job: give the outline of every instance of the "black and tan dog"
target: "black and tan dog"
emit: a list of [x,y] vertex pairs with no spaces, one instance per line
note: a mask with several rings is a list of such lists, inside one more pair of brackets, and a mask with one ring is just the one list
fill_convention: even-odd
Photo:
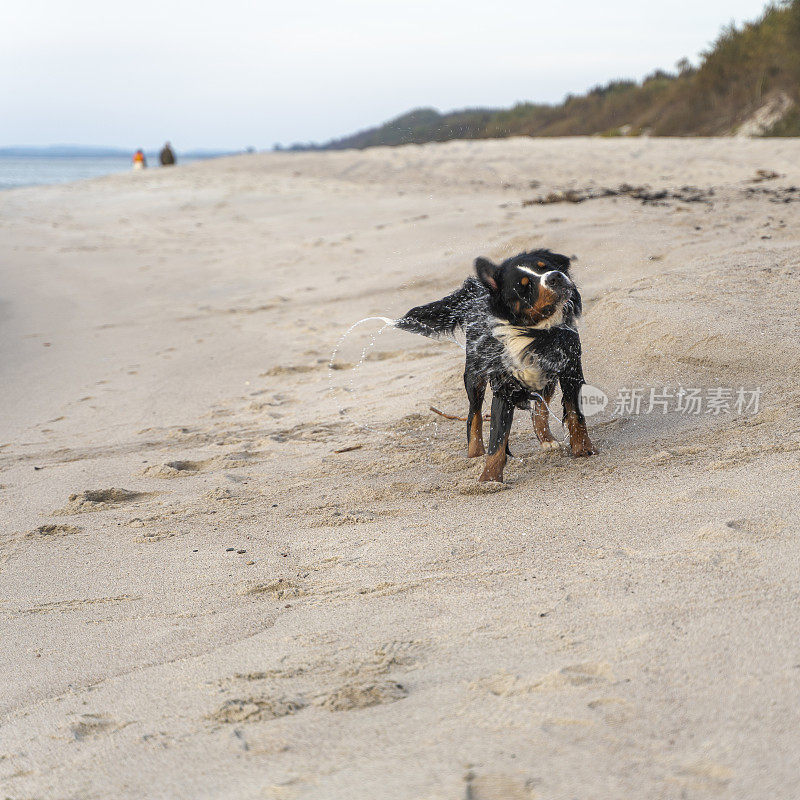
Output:
[[[576,456],[591,456],[595,451],[589,438],[579,403],[579,394],[584,381],[581,360],[581,345],[575,322],[582,312],[581,296],[569,275],[570,259],[545,249],[520,254],[497,265],[484,258],[475,260],[476,277],[469,277],[459,289],[441,300],[413,308],[395,323],[395,327],[435,338],[453,334],[458,327],[464,331],[466,339],[466,362],[464,380],[469,403],[467,426],[468,452],[469,457],[487,456],[480,481],[502,481],[508,450],[508,438],[515,408],[530,409],[534,428],[542,447],[559,447],[549,429],[547,406],[558,382],[561,386],[564,420],[568,429],[572,454]],[[482,408],[487,381],[491,386],[493,394],[488,454],[484,447],[482,432]]]

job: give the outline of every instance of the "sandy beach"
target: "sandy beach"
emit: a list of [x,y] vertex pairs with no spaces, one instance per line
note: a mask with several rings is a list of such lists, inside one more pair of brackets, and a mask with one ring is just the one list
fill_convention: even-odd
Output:
[[[0,796],[12,800],[196,798],[479,800],[647,798],[796,798],[800,789],[800,384],[800,140],[571,138],[465,142],[341,152],[246,155],[65,185],[3,191],[0,201]],[[571,255],[586,309],[581,323],[586,379],[609,397],[607,409],[587,421],[598,455],[582,459],[540,449],[525,413],[516,415],[504,484],[478,485],[481,463],[466,457],[465,425],[431,413],[466,414],[461,349],[365,321],[336,347],[351,324],[370,316],[394,318],[459,286],[479,254],[497,259],[539,246]],[[696,388],[707,402],[698,414],[649,402],[680,387]],[[758,391],[758,409],[734,409],[739,390]],[[640,414],[619,405],[631,390],[641,390]],[[728,409],[707,400],[718,388],[732,394]]]

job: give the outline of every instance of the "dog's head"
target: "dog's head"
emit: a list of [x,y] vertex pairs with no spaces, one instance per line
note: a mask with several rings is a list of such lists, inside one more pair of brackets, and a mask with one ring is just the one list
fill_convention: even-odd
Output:
[[544,249],[520,254],[497,265],[487,259],[481,257],[475,260],[475,269],[478,278],[489,291],[491,312],[497,317],[512,324],[527,327],[546,328],[561,324],[572,324],[575,317],[580,316],[582,305],[580,295],[569,274],[570,261],[568,257]]

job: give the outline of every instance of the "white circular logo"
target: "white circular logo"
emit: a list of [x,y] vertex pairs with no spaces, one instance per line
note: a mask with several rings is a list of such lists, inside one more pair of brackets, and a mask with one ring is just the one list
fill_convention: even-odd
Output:
[[579,407],[584,416],[588,417],[602,412],[608,403],[608,398],[604,392],[598,388],[585,383],[581,389],[579,395]]

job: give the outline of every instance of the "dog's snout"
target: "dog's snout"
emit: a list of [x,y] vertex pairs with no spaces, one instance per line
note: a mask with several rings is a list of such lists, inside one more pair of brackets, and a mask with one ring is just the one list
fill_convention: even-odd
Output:
[[564,288],[568,286],[570,282],[566,275],[559,271],[554,270],[547,273],[542,277],[545,285],[550,288]]

